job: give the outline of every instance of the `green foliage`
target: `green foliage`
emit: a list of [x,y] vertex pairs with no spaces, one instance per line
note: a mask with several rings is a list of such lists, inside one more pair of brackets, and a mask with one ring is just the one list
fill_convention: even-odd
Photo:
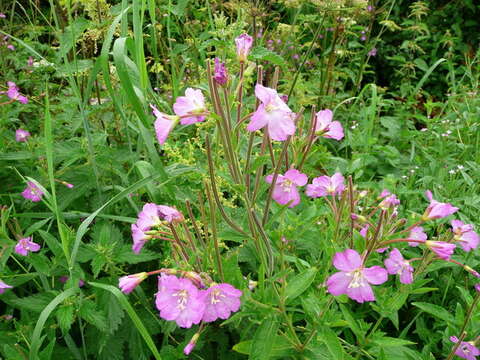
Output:
[[[183,349],[198,330],[201,334],[191,356],[206,359],[446,359],[454,344],[448,339],[465,331],[467,341],[478,339],[480,312],[474,278],[455,263],[434,261],[427,250],[400,247],[406,258],[417,258],[414,284],[406,285],[394,280],[374,288],[376,301],[358,304],[344,295],[334,297],[326,291],[325,281],[333,273],[332,256],[348,247],[364,250],[367,243],[351,225],[349,201],[333,203],[342,209],[338,218],[324,199],[311,200],[302,194],[302,202],[292,209],[272,202],[265,213],[269,188],[263,177],[272,173],[282,152],[282,143],[266,143],[255,133],[250,149],[245,125],[255,107],[254,87],[261,67],[263,83],[289,95],[288,104],[296,113],[305,108],[287,150],[288,164],[280,162],[280,173],[300,165],[313,111],[330,108],[346,132],[342,142],[321,138],[314,140],[302,169],[310,178],[339,172],[352,178],[355,192],[366,191],[353,212],[377,214],[380,190],[387,188],[401,199],[398,216],[411,225],[420,218],[427,204],[422,193],[431,188],[437,200],[461,207],[458,218],[477,227],[480,208],[480,114],[477,31],[480,6],[473,0],[440,4],[434,1],[381,0],[371,12],[364,1],[298,1],[264,2],[226,1],[52,1],[45,3],[31,0],[0,5],[0,36],[17,48],[14,52],[0,45],[0,280],[14,287],[0,294],[0,357],[7,359],[184,359]],[[243,292],[241,309],[229,318],[183,330],[160,318],[153,302],[158,280],[153,275],[127,297],[118,288],[119,277],[162,268],[170,268],[207,273],[216,283],[228,282]],[[176,206],[187,219],[175,229],[187,248],[188,259],[180,257],[172,239],[151,239],[138,255],[132,252],[131,226],[146,202]],[[203,90],[211,117],[193,126],[177,126],[163,146],[157,145],[150,104],[171,115],[173,104],[188,86]],[[233,127],[230,146],[224,137],[222,118],[213,114],[213,99],[206,76],[206,60],[217,57],[226,62],[230,80],[218,93]],[[236,59],[234,38],[244,32],[258,35],[245,67],[241,103],[238,97],[240,66]],[[29,179],[45,188],[44,200],[35,204],[19,196]],[[41,245],[41,250],[24,257],[13,252],[17,239],[28,236]],[[447,239],[450,229],[446,219],[424,225],[429,238]],[[452,260],[479,271],[480,261],[478,249],[469,253],[457,251]],[[14,81],[30,103],[8,102],[6,81]],[[209,174],[205,136],[209,133],[215,174]],[[26,128],[32,135],[27,142],[15,142],[15,129]],[[381,266],[385,256],[373,252],[368,263]],[[240,180],[232,175],[231,166],[238,161]],[[30,55],[34,65],[26,65]]]

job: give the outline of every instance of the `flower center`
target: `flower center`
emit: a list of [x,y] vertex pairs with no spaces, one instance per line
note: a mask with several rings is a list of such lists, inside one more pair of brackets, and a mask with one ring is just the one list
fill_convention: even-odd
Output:
[[292,187],[293,183],[291,180],[287,179],[285,179],[280,186],[284,192],[290,192]]
[[265,106],[265,111],[267,112],[271,112],[277,109],[277,105],[276,107],[273,103],[269,103],[269,104]]
[[226,296],[222,294],[220,290],[216,289],[213,289],[211,293],[211,304],[215,304],[220,302],[221,301],[220,299],[221,297],[225,297]]
[[178,297],[177,304],[177,308],[181,310],[183,310],[186,308],[186,304],[188,300],[188,292],[184,289],[181,290],[173,294],[172,296],[177,297]]
[[353,276],[353,278],[348,286],[348,288],[354,288],[363,287],[364,285],[364,281],[362,272],[360,270],[356,270],[347,274],[349,274],[349,276]]

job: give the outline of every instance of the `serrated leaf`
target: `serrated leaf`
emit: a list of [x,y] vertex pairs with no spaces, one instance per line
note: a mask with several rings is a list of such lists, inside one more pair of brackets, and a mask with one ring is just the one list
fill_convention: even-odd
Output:
[[256,60],[258,60],[267,61],[275,65],[281,66],[286,68],[287,64],[284,58],[279,55],[263,47],[256,47],[250,52],[250,57]]
[[74,310],[75,310],[72,304],[68,304],[70,305],[65,305],[58,308],[56,312],[56,316],[58,324],[60,327],[63,333],[67,333],[69,331],[74,320]]
[[106,259],[104,255],[102,254],[97,254],[94,258],[91,263],[92,271],[94,278],[97,278],[99,274],[106,262]]
[[81,305],[79,312],[79,316],[86,321],[96,327],[101,331],[107,331],[106,319],[104,313],[97,310],[94,302],[88,300],[84,300]]
[[48,292],[44,292],[36,294],[31,296],[20,298],[13,299],[9,299],[4,297],[2,300],[9,304],[24,310],[27,310],[35,312],[42,312],[45,308],[55,297],[59,292],[57,291],[52,291]]
[[130,264],[134,264],[142,262],[149,261],[160,258],[160,254],[150,251],[146,249],[142,249],[142,252],[138,254],[133,253],[131,246],[125,245],[120,249],[118,256],[117,254],[116,260],[119,264],[125,262]]

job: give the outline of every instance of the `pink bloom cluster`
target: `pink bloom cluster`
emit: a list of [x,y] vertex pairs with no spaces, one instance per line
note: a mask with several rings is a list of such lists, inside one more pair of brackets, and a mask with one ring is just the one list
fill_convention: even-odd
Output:
[[253,44],[253,38],[247,34],[245,33],[238,36],[235,40],[237,53],[237,57],[240,62],[246,62],[247,58]]
[[14,82],[8,81],[7,83],[8,87],[7,91],[3,92],[0,92],[5,94],[12,100],[16,100],[23,104],[27,104],[28,102],[28,98],[22,95],[21,94],[18,87],[17,86]]
[[27,181],[27,186],[23,192],[21,194],[24,198],[32,201],[33,202],[39,202],[44,194],[42,190],[34,183],[30,181],[28,183]]
[[427,190],[425,194],[430,201],[430,203],[422,217],[423,220],[427,221],[427,220],[443,218],[448,216],[458,211],[460,208],[455,207],[448,203],[442,203],[437,201],[433,199],[433,196],[430,190]]
[[[4,46],[8,49],[12,51],[15,51],[15,46],[9,43],[8,41],[10,38],[10,36],[9,35],[5,35],[5,37],[4,35],[1,41],[0,39],[0,46]],[[0,15],[4,15],[5,14],[0,13]],[[0,17],[1,19],[1,16]]]
[[179,278],[173,275],[168,275],[162,274],[159,278],[158,287],[158,291],[156,295],[156,304],[157,308],[160,312],[160,317],[166,320],[175,321],[177,325],[183,328],[190,328],[193,324],[197,324],[201,321],[208,322],[212,322],[218,319],[225,319],[229,318],[232,312],[237,312],[241,304],[240,299],[242,292],[228,283],[214,284],[205,290],[197,288],[191,280],[184,278]]
[[465,224],[459,220],[452,220],[451,223],[455,241],[459,242],[464,251],[468,252],[472,250],[477,248],[480,242],[479,236],[473,229],[473,225],[469,224]]
[[225,63],[220,61],[220,59],[216,58],[215,57],[214,64],[214,75],[213,77],[214,81],[220,85],[224,85],[227,83],[228,79],[228,74],[227,69]]
[[[300,194],[297,188],[306,185],[308,180],[308,176],[295,169],[290,169],[283,175],[278,175],[277,178],[272,195],[272,198],[280,204],[283,205],[289,204],[289,207],[294,207],[300,203]],[[341,195],[345,189],[344,177],[340,173],[336,173],[331,177],[325,176],[321,176],[313,179],[312,184],[307,185],[306,191],[306,195],[313,198]],[[266,177],[266,182],[271,184],[273,180],[273,175],[271,174]]]
[[[476,347],[474,342],[468,342],[462,341],[457,349],[456,348],[455,354],[461,358],[469,360],[475,360],[478,358],[476,357],[480,355],[480,349]],[[452,336],[449,340],[456,344],[460,341],[459,340],[456,336]]]
[[20,255],[25,256],[27,256],[29,252],[37,252],[41,249],[40,245],[32,241],[31,242],[31,237],[28,237],[20,239],[15,247],[15,252]]
[[341,173],[335,173],[332,177],[324,176],[317,177],[312,180],[312,184],[307,185],[306,195],[313,198],[341,195],[345,189],[344,178]]
[[[290,169],[283,175],[278,175],[273,189],[272,198],[280,204],[283,205],[287,205],[291,208],[299,204],[300,200],[300,195],[298,191],[297,187],[306,185],[308,179],[306,175],[302,173],[295,169]],[[269,175],[266,177],[266,181],[270,184],[273,182],[273,175]]]
[[17,143],[18,142],[26,142],[31,135],[28,131],[20,128],[18,130],[17,128],[15,135]]
[[326,283],[329,292],[333,295],[337,296],[343,294],[360,303],[367,301],[375,301],[375,296],[370,284],[377,285],[387,282],[388,274],[386,270],[379,266],[373,266],[366,269],[360,255],[357,251],[350,249],[346,249],[345,251],[336,253],[333,259],[333,265],[340,271],[330,276]]
[[287,105],[280,97],[275,89],[265,87],[258,83],[255,88],[255,95],[261,102],[259,106],[251,118],[251,120],[246,129],[251,132],[267,127],[268,133],[271,139],[279,141],[285,141],[287,138],[295,133],[295,115]]
[[326,138],[331,138],[337,140],[341,140],[344,136],[343,128],[340,122],[336,121],[332,121],[333,119],[333,112],[329,109],[319,111],[316,115],[316,125],[315,132],[316,134]]
[[153,111],[153,115],[157,118],[154,125],[157,138],[160,145],[164,144],[168,136],[173,129],[179,122],[183,125],[189,125],[197,122],[201,122],[205,120],[207,111],[204,97],[201,90],[196,90],[192,88],[187,88],[185,92],[185,96],[181,96],[177,98],[173,108],[176,115],[169,115],[159,111],[154,105],[150,105]]
[[169,223],[176,222],[180,222],[184,220],[183,215],[175,208],[163,205],[159,205],[152,203],[148,203],[144,205],[142,210],[139,214],[136,223],[131,225],[131,227],[133,242],[132,250],[138,254],[146,242],[152,238],[152,235],[148,234],[149,231],[159,226],[164,222]]

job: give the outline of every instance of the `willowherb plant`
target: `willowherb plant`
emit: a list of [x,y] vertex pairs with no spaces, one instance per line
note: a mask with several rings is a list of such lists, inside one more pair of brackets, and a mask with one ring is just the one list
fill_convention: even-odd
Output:
[[[341,141],[345,135],[341,123],[333,120],[334,114],[329,108],[316,112],[312,107],[309,125],[302,124],[303,108],[295,113],[287,103],[292,100],[280,95],[276,89],[279,79],[278,68],[274,73],[269,87],[263,83],[264,73],[259,65],[254,90],[256,101],[255,109],[249,109],[244,100],[246,87],[245,68],[253,40],[248,34],[242,34],[235,40],[239,69],[237,77],[232,79],[230,69],[216,57],[212,73],[211,62],[206,62],[210,104],[206,103],[204,93],[199,89],[187,88],[184,96],[178,97],[173,106],[174,115],[164,114],[152,105],[158,142],[163,145],[177,125],[191,125],[209,120],[216,122],[215,134],[204,134],[209,176],[203,183],[209,209],[209,219],[203,205],[199,204],[201,219],[196,218],[190,203],[185,203],[188,213],[187,220],[177,208],[147,202],[132,227],[133,251],[138,254],[144,245],[156,238],[170,243],[177,266],[121,277],[118,283],[123,292],[129,293],[149,276],[159,274],[156,304],[161,318],[175,322],[184,329],[200,323],[199,329],[183,351],[189,355],[207,323],[220,319],[226,319],[241,309],[242,291],[223,281],[221,245],[218,240],[216,210],[230,228],[244,238],[244,244],[252,243],[260,268],[270,277],[277,278],[284,268],[284,245],[289,243],[282,234],[280,243],[275,243],[271,236],[275,230],[268,218],[273,211],[274,220],[298,206],[302,202],[301,188],[306,187],[305,194],[315,202],[324,201],[328,206],[334,228],[332,265],[338,271],[325,278],[323,283],[328,293],[335,296],[345,295],[359,303],[376,301],[374,288],[387,282],[389,275],[398,276],[401,284],[412,284],[418,278],[424,277],[427,266],[434,261],[446,261],[459,266],[478,279],[479,272],[451,258],[458,245],[465,251],[477,249],[480,238],[471,225],[452,219],[452,230],[436,233],[424,230],[437,219],[443,219],[457,212],[460,208],[435,200],[429,190],[426,195],[430,203],[417,221],[411,224],[399,215],[400,200],[387,189],[371,200],[366,190],[359,190],[350,176],[347,181],[339,171],[330,177],[326,174],[316,177],[308,185],[308,175],[302,172],[311,152],[313,143],[321,138]],[[217,178],[226,168],[234,188],[244,210],[246,223],[242,224],[223,207]],[[278,298],[280,312],[285,315],[287,330],[297,350],[306,347],[314,334],[301,341],[285,306],[284,284],[273,281],[269,284]],[[474,345],[455,338],[455,347],[451,352],[468,359],[474,358],[479,350]],[[253,287],[245,287],[244,299],[252,299]],[[262,183],[268,183],[267,195],[263,198]],[[205,260],[213,255],[215,259],[210,266]],[[279,208],[272,208],[272,200],[279,204]],[[416,251],[418,256],[408,256]],[[424,249],[421,254],[415,248]],[[220,279],[220,284],[211,277]],[[254,163],[262,164],[253,168]],[[266,166],[270,161],[271,169]]]

